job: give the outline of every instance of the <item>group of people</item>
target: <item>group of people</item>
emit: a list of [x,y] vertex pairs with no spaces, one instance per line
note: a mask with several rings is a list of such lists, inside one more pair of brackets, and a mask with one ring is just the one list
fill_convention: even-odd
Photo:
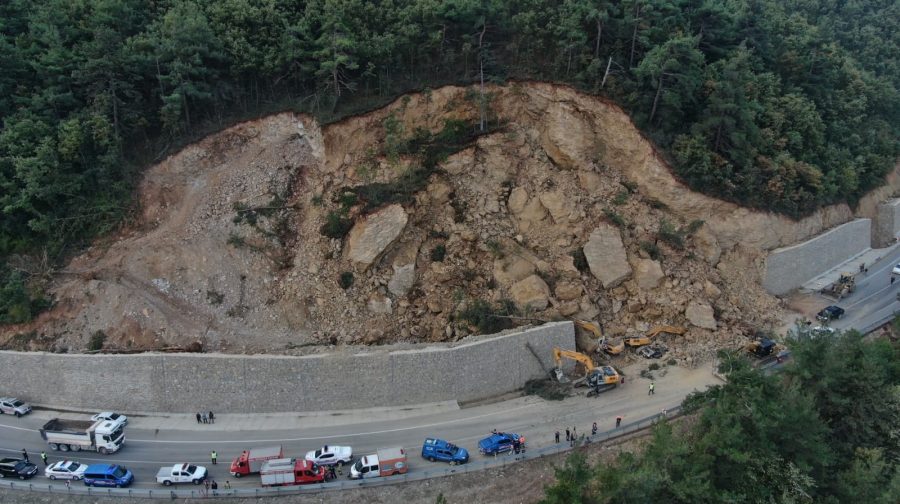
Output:
[[[218,482],[214,479],[207,478],[204,482],[205,493],[203,494],[207,495],[211,489],[213,491],[213,495],[217,495],[218,486]],[[231,489],[230,481],[226,480],[223,487],[226,491]]]
[[[578,438],[577,431],[577,427],[573,426],[571,429],[567,428],[565,430],[565,441],[572,444],[573,446]],[[591,436],[595,436],[598,431],[598,425],[596,421],[592,423],[591,430]],[[623,419],[621,415],[615,417],[615,427],[619,428]],[[560,443],[560,431],[556,431],[554,438],[556,444]]]
[[210,411],[208,412],[200,412],[196,413],[196,419],[198,424],[213,424],[215,420],[214,412]]

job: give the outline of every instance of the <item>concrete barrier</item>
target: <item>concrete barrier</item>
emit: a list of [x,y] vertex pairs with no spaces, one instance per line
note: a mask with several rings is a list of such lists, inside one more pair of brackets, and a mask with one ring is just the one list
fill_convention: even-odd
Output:
[[896,238],[900,232],[900,198],[896,198],[885,202],[878,204],[876,217],[872,235],[872,246],[875,248],[883,248],[894,244]]
[[871,240],[871,219],[857,219],[834,228],[805,242],[771,251],[766,260],[764,287],[771,293],[777,295],[785,294],[820,274],[846,261],[870,248]]
[[528,379],[544,377],[553,365],[551,351],[553,346],[569,349],[576,348],[572,322],[556,322],[508,334],[474,337],[452,344],[416,345],[403,349],[362,349],[337,353],[295,357],[266,355],[182,354],[92,355],[0,351],[0,376],[5,392],[36,404],[81,409],[174,412],[217,411],[240,412],[283,412],[351,409],[457,400],[470,401],[493,397],[520,389]]

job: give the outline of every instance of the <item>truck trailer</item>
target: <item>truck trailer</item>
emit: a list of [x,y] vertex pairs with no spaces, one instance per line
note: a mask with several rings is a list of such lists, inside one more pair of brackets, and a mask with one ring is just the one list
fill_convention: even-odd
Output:
[[47,441],[51,450],[68,451],[78,452],[83,450],[94,451],[104,454],[115,453],[123,446],[125,438],[123,425],[105,420],[93,421],[72,420],[55,418],[47,422],[39,431],[43,439]]
[[294,485],[324,483],[326,478],[326,471],[324,467],[315,464],[303,459],[283,458],[269,460],[264,463],[260,470],[261,482],[262,486],[271,486]]

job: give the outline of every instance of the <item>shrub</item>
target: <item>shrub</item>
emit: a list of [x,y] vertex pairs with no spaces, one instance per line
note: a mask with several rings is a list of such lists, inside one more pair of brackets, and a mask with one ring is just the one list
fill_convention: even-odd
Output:
[[660,223],[660,227],[658,233],[659,238],[666,242],[673,247],[677,249],[682,249],[684,246],[684,231],[676,228],[669,222],[663,218]]
[[503,247],[501,243],[495,240],[486,240],[485,244],[491,253],[497,258],[503,258],[505,256]]
[[446,249],[445,245],[439,244],[432,248],[430,254],[431,260],[434,262],[442,262],[446,255]]
[[612,201],[614,205],[620,206],[626,203],[629,195],[629,193],[627,190],[623,190],[616,195]]
[[327,237],[335,239],[343,239],[352,227],[352,221],[338,212],[332,211],[326,217],[326,221],[319,230],[321,234]]
[[621,215],[614,211],[606,207],[603,211],[607,219],[618,227],[622,228],[626,227],[627,224],[625,220]]
[[236,233],[233,232],[228,235],[227,244],[237,248],[243,247],[246,243],[244,238]]
[[513,326],[513,322],[508,316],[516,314],[515,305],[509,300],[502,300],[496,307],[484,300],[479,299],[467,304],[465,308],[458,312],[458,319],[459,319],[478,329],[481,334],[489,334],[498,332]]
[[352,285],[354,281],[354,277],[353,273],[349,271],[346,271],[340,274],[338,282],[340,287],[345,290],[349,289]]
[[654,362],[649,365],[648,368],[650,371],[654,371],[660,369],[660,365],[659,364]]
[[207,290],[206,295],[208,302],[213,305],[221,305],[224,300],[224,294],[218,292],[214,290]]
[[646,252],[652,259],[657,260],[661,257],[661,252],[658,246],[654,242],[646,241],[642,241],[640,244],[640,248]]
[[92,334],[88,344],[88,351],[98,351],[103,348],[107,336],[102,330],[97,330]]

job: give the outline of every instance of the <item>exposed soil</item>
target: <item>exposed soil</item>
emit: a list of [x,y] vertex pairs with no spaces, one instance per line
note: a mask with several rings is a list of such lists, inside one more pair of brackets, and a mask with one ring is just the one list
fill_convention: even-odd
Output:
[[[370,266],[351,260],[347,240],[331,239],[319,233],[328,213],[338,210],[343,190],[365,184],[396,181],[415,159],[386,155],[386,119],[396,118],[401,136],[411,137],[418,127],[438,133],[447,119],[478,120],[478,107],[469,90],[451,87],[406,97],[380,110],[321,128],[312,118],[285,113],[237,125],[190,146],[148,170],[140,186],[140,221],[116,239],[95,246],[69,264],[51,288],[57,305],[30,325],[0,329],[0,344],[20,350],[83,351],[97,331],[106,335],[105,348],[144,350],[200,343],[205,350],[240,353],[309,353],[339,345],[458,340],[475,330],[457,318],[459,310],[478,299],[495,303],[512,297],[527,315],[516,323],[565,318],[595,319],[613,336],[640,334],[658,323],[689,327],[686,336],[665,338],[673,358],[688,366],[707,358],[719,347],[736,345],[759,328],[779,325],[781,302],[762,291],[758,281],[763,256],[759,248],[735,243],[735,230],[745,229],[749,245],[772,245],[758,230],[741,228],[741,222],[777,228],[779,237],[794,225],[804,233],[816,225],[746,211],[731,204],[693,193],[676,181],[620,108],[568,89],[539,83],[492,88],[490,120],[504,126],[447,159],[403,210],[409,221]],[[618,286],[606,288],[595,275],[575,267],[571,253],[582,248],[597,225],[617,224],[632,268],[641,260],[658,260],[663,275],[656,284],[641,286],[636,271]],[[715,330],[688,321],[686,310],[693,301],[712,307]],[[373,226],[360,204],[348,211],[357,226]],[[412,264],[412,286],[396,287],[398,271]],[[682,230],[682,246],[660,238],[665,229]],[[353,273],[353,284],[346,290],[339,285],[341,274]],[[512,287],[532,274],[529,292]],[[443,260],[435,260],[434,249],[445,249]]]

